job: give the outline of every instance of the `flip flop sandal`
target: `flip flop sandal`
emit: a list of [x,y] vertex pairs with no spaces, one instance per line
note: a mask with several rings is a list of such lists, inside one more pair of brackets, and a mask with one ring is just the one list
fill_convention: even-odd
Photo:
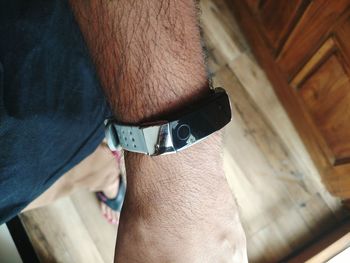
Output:
[[[113,210],[117,212],[120,212],[122,207],[125,196],[126,190],[126,177],[121,174],[119,175],[120,179],[119,186],[117,194],[115,198],[111,199],[106,196],[103,192],[96,192],[97,199],[104,203]],[[122,162],[121,161],[121,153],[116,151],[112,153],[116,156],[116,158],[118,163]]]

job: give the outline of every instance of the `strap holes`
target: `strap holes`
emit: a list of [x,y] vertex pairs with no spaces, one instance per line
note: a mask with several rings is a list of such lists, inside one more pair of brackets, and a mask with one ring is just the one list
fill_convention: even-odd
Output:
[[135,142],[135,139],[133,138],[131,138],[132,142]]
[[138,147],[135,145],[137,144],[132,145],[134,146],[134,148]]

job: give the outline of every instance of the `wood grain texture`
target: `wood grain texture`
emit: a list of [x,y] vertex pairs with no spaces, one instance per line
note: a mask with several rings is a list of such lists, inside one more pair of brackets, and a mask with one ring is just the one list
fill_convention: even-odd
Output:
[[301,263],[299,262],[313,263],[326,262],[333,257],[345,249],[349,247],[350,239],[350,224],[348,220],[339,225],[333,230],[320,237],[318,240],[313,242],[300,252],[296,255],[285,261],[285,262],[290,263]]
[[[236,78],[233,72],[228,69],[222,69],[216,73],[215,80],[216,84],[224,86],[228,89],[233,107],[234,116],[234,122],[225,129],[225,149],[224,156],[226,173],[241,210],[243,225],[248,237],[248,249],[257,252],[256,258],[250,253],[250,262],[272,262],[287,255],[300,246],[306,240],[310,239],[322,229],[328,229],[338,218],[339,214],[334,214],[321,195],[329,195],[316,178],[308,178],[302,169],[291,160],[290,149],[286,148],[284,143],[269,123],[271,116],[265,117]],[[257,253],[258,249],[262,251]],[[318,190],[315,186],[319,186]]]
[[27,230],[29,236],[42,262],[61,262],[68,263],[72,262],[79,263],[109,263],[113,262],[114,254],[114,250],[117,231],[116,227],[109,224],[102,216],[96,199],[93,194],[85,191],[81,191],[76,193],[69,198],[62,199],[46,207],[28,211],[20,216]]
[[302,16],[288,38],[286,43],[279,54],[276,61],[283,73],[287,76],[288,80],[292,79],[299,70],[319,47],[329,36],[336,25],[338,20],[350,5],[350,0],[344,0],[331,1],[326,0],[315,0],[310,3]]
[[350,94],[349,90],[350,84],[350,80],[348,75],[342,64],[343,59],[338,53],[333,54],[314,72],[309,77],[299,88],[299,92],[305,103],[311,115],[318,130],[325,141],[332,155],[328,157],[333,166],[350,162],[350,113],[348,110],[350,103]]
[[317,51],[303,67],[291,81],[290,83],[291,87],[297,89],[302,83],[320,64],[322,62],[328,57],[330,53],[333,53],[336,49],[336,43],[334,39],[335,38],[328,38]]
[[[248,7],[240,1],[229,1],[246,35],[255,55],[264,69],[268,77],[273,84],[276,93],[293,121],[321,175],[322,180],[330,192],[345,199],[350,196],[350,181],[349,177],[350,169],[348,157],[346,137],[348,139],[346,124],[350,122],[347,116],[347,102],[338,103],[340,97],[347,97],[348,89],[347,81],[349,60],[349,49],[346,44],[350,39],[349,11],[346,9],[350,3],[350,1],[312,1],[288,38],[280,56],[275,60],[274,55],[264,41],[264,33],[259,30],[257,18],[251,14]],[[307,90],[322,89],[326,95],[332,93],[333,99],[327,96],[327,103],[313,104],[318,100],[307,95]],[[301,93],[293,87],[305,85],[307,78],[309,87]],[[336,54],[337,63],[333,60],[322,67],[329,60],[329,53]],[[333,110],[332,117],[327,110],[338,108],[337,112]],[[325,66],[330,74],[325,75]],[[290,71],[285,69],[293,64]],[[317,70],[323,70],[319,75]]]
[[264,0],[245,0],[252,11],[254,12],[258,11],[259,7],[263,4]]
[[200,7],[202,14],[201,18],[202,34],[205,42],[205,46],[207,51],[208,69],[211,73],[214,73],[230,61],[234,60],[248,48],[244,42],[243,37],[234,19],[230,10],[226,6],[221,3],[215,3],[211,1],[200,1]]
[[268,44],[273,52],[277,54],[285,41],[287,36],[293,28],[295,24],[303,13],[310,1],[308,0],[281,1],[277,0],[264,0],[254,5],[248,1],[247,2],[249,5],[252,12],[256,16],[259,21],[258,27],[260,27],[263,34],[266,38]]

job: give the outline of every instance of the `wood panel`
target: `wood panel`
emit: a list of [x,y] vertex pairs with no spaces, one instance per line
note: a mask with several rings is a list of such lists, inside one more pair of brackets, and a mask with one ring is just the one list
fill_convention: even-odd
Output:
[[350,11],[346,12],[333,31],[332,36],[333,40],[334,38],[335,45],[337,49],[344,57],[347,62],[349,62],[350,60],[350,44],[349,46],[350,38]]
[[332,165],[336,165],[348,162],[350,159],[350,113],[349,109],[350,105],[350,80],[348,75],[342,64],[343,60],[340,54],[334,53],[300,86],[299,92],[313,118],[315,124],[329,148],[333,156],[328,156]]
[[259,8],[259,7],[262,3],[265,0],[245,0],[245,1],[251,10],[252,12],[256,12]]
[[344,164],[349,161],[348,154],[349,140],[348,127],[346,127],[347,121],[350,116],[347,113],[347,107],[349,96],[349,88],[348,64],[343,52],[339,44],[339,35],[333,34],[331,38],[327,39],[325,42],[298,73],[290,83],[291,87],[297,90],[313,119],[315,126],[314,130],[320,134],[315,134],[315,138],[319,140],[320,149],[328,158],[330,165],[335,165]]
[[302,83],[309,75],[313,73],[313,72],[328,56],[336,50],[336,44],[334,39],[333,37],[328,39],[327,39],[317,51],[290,82],[291,87],[298,89],[298,88]]
[[261,30],[269,46],[274,54],[278,54],[278,53],[290,32],[303,13],[310,1],[308,0],[283,1],[277,0],[264,0],[258,1],[250,0],[246,0],[247,5],[251,12],[256,18],[259,22],[257,25]]
[[277,53],[281,46],[284,42],[290,31],[305,9],[309,2],[304,0],[285,1],[275,0],[266,0],[259,13],[260,18],[264,32],[264,35],[267,37],[268,41],[275,53]]
[[[263,34],[258,27],[259,21],[253,16],[244,3],[235,0],[230,2],[243,29],[253,49],[255,55],[258,59],[272,83],[275,90],[301,136],[313,160],[316,164],[323,181],[331,193],[343,198],[350,198],[350,165],[348,161],[348,146],[345,142],[349,135],[345,126],[350,121],[347,117],[347,102],[343,99],[341,104],[334,105],[340,97],[346,94],[348,89],[346,84],[348,76],[349,48],[346,44],[350,39],[349,13],[346,9],[350,1],[337,1],[331,2],[319,0],[312,1],[293,31],[276,62],[274,55],[266,44]],[[341,77],[340,81],[336,83],[336,93],[341,93],[338,97],[328,101],[326,104],[318,103],[319,111],[328,114],[328,110],[338,106],[337,118],[333,115],[327,115],[326,119],[334,123],[320,123],[321,114],[312,109],[311,96],[307,97],[307,90],[318,89],[321,80],[324,86],[323,91],[333,90],[332,97],[335,90],[334,79],[326,82],[325,78]],[[326,76],[316,72],[325,69],[320,67],[329,60],[328,53],[337,54],[325,67],[334,67],[337,72]],[[299,85],[307,85],[310,87],[301,92],[294,88]],[[323,101],[328,100],[324,96]]]
[[314,0],[316,1],[311,1],[303,15],[290,35],[286,43],[283,47],[276,60],[278,65],[284,74],[287,76],[288,80],[292,79],[300,69],[310,58],[315,52],[329,36],[337,24],[339,19],[350,5],[350,1],[346,0],[328,1],[330,0]]

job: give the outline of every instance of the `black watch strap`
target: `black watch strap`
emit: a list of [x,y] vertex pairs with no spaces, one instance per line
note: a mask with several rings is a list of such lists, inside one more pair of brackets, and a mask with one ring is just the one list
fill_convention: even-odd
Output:
[[151,124],[131,125],[121,124],[113,119],[109,119],[105,121],[107,142],[111,150],[116,150],[119,146],[128,151],[141,153],[149,155],[157,155],[177,152],[186,148],[204,139],[214,132],[219,130],[231,121],[231,110],[229,98],[224,89],[220,88],[215,88],[208,97],[196,104],[192,105],[181,114],[177,114],[178,116],[166,120]]

